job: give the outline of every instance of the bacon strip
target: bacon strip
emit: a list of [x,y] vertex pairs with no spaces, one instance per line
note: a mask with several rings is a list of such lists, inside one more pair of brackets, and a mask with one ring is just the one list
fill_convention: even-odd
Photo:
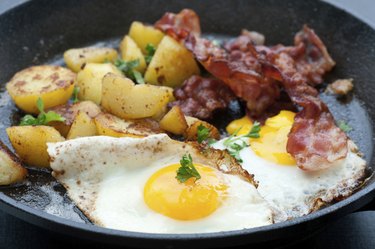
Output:
[[185,115],[192,116],[196,117],[200,119],[207,119],[212,118],[213,113],[217,110],[223,109],[227,108],[230,102],[236,98],[232,91],[221,81],[217,79],[211,78],[204,78],[196,75],[192,75],[189,79],[185,80],[181,87],[175,89],[174,92],[175,101],[169,104],[169,107],[176,105],[180,106],[181,109]]
[[190,35],[199,36],[201,32],[199,16],[191,9],[183,9],[180,13],[176,14],[168,12],[164,14],[164,16],[153,25],[162,31],[176,40],[181,41],[185,39]]
[[294,123],[288,137],[287,150],[296,160],[297,164],[301,169],[309,171],[319,170],[330,167],[337,161],[346,157],[347,153],[347,135],[337,127],[331,114],[327,106],[320,100],[316,89],[307,84],[306,79],[302,74],[298,72],[293,59],[288,53],[284,52],[277,54],[267,54],[268,59],[271,64],[264,63],[264,72],[273,78],[279,80],[290,97],[292,101],[303,108],[295,117]]
[[245,101],[248,109],[253,115],[259,115],[269,107],[279,96],[279,87],[274,80],[263,76],[261,65],[255,57],[251,55],[253,48],[249,43],[248,53],[239,53],[235,51],[229,54],[226,50],[216,46],[210,41],[202,38],[190,37],[185,43],[186,47],[191,50],[200,63],[213,75],[227,84],[237,97],[239,97]]

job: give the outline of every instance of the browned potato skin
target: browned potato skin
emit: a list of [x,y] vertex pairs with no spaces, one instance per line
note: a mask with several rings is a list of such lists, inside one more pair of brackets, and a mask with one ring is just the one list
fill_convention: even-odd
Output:
[[152,117],[161,112],[172,98],[173,94],[173,89],[169,87],[164,87],[147,84],[140,84],[136,85],[132,80],[108,72],[103,78],[102,93],[102,100],[101,105],[106,111],[119,117],[125,119],[136,119]]
[[202,125],[209,129],[210,131],[209,137],[215,139],[220,139],[220,133],[218,129],[214,126],[210,124],[209,123],[193,117],[187,116],[185,116],[188,126],[188,127],[186,130],[185,137],[187,140],[196,141],[197,141],[197,134],[198,128],[201,124]]
[[86,113],[90,118],[93,118],[101,112],[101,111],[100,107],[91,101],[82,101],[75,104],[70,104],[70,103],[52,108],[48,110],[50,110],[55,112],[59,114],[66,119],[65,120],[64,122],[52,122],[47,125],[52,125],[55,129],[59,131],[62,136],[67,137],[67,136],[76,116],[79,111]]
[[12,152],[10,151],[2,141],[0,141],[0,185],[7,185],[19,182],[23,180],[24,180],[27,175],[27,170],[23,167],[21,162],[19,158]]
[[76,48],[65,51],[64,56],[64,60],[66,64],[71,70],[75,72],[79,72],[86,63],[103,63],[106,61],[113,61],[119,56],[116,50],[112,48],[98,47],[85,47],[83,48]]
[[73,122],[66,138],[69,140],[70,139],[74,139],[80,137],[95,136],[97,132],[96,131],[96,126],[94,120],[90,117],[84,112],[78,111],[78,112]]
[[116,137],[144,137],[150,135],[157,134],[163,132],[160,128],[157,122],[151,119],[127,120],[122,119],[108,113],[101,113],[96,116],[94,120],[96,125],[98,135],[102,135]]
[[188,126],[184,115],[180,107],[178,106],[173,106],[169,112],[160,120],[160,124],[161,128],[176,135],[181,135],[185,133]]
[[52,127],[48,126],[14,126],[6,128],[6,131],[8,135],[10,141],[17,154],[23,162],[31,166],[42,167],[49,167],[49,156],[47,152],[47,142],[60,142],[66,140],[60,134],[57,130]]
[[12,99],[19,108],[28,113],[38,114],[39,112],[36,103],[39,97],[43,100],[44,106],[46,109],[66,103],[72,95],[76,74],[69,70],[69,69],[57,66],[47,65],[43,65],[39,66],[33,66],[16,73],[6,86],[8,92]]
[[179,86],[188,78],[193,75],[199,75],[200,71],[198,65],[190,51],[186,49],[183,45],[176,41],[172,38],[168,36],[165,36],[160,43],[145,73],[144,78],[147,83],[172,87],[174,88]]

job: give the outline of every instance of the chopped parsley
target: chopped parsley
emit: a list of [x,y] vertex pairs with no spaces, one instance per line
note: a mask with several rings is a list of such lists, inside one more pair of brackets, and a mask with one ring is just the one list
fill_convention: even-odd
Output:
[[176,178],[180,183],[184,183],[185,182],[189,179],[193,177],[197,180],[201,178],[201,177],[199,173],[196,169],[193,164],[192,158],[190,154],[188,155],[185,154],[180,161],[180,164],[182,166],[178,168]]
[[39,97],[36,104],[38,109],[40,113],[39,114],[36,118],[31,115],[25,115],[21,120],[20,124],[21,126],[30,125],[45,125],[53,121],[58,121],[62,122],[66,119],[59,114],[53,111],[48,111],[47,114],[44,110],[44,105],[43,100]]
[[205,127],[204,125],[200,124],[197,129],[197,139],[198,143],[202,143],[204,141],[209,138],[210,134],[210,132],[209,128]]
[[337,124],[340,129],[346,133],[352,130],[352,127],[347,124],[344,120],[339,120],[337,123]]
[[143,84],[145,83],[143,77],[141,73],[134,69],[140,65],[139,59],[130,61],[125,61],[121,59],[117,59],[114,63],[115,66],[121,71],[129,78],[136,82],[138,84]]
[[72,97],[71,99],[74,104],[78,102],[79,102],[78,95],[78,94],[80,90],[81,89],[77,86],[74,86],[74,88],[73,92]]
[[237,130],[229,137],[223,142],[223,144],[226,148],[230,155],[234,157],[239,163],[243,162],[243,160],[241,159],[239,154],[242,149],[248,146],[248,145],[245,141],[241,140],[240,139],[244,137],[253,138],[258,138],[260,137],[259,133],[261,129],[260,123],[256,121],[251,129],[248,133],[242,136],[237,136],[238,132],[240,131],[242,127],[241,127]]
[[145,60],[148,65],[150,63],[152,59],[154,54],[155,54],[156,49],[154,45],[150,43],[148,43],[145,49],[146,49],[146,53],[147,52],[145,56]]

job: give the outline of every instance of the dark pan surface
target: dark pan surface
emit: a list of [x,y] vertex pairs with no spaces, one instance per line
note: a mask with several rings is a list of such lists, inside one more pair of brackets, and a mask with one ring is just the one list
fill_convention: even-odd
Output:
[[[295,33],[306,23],[316,30],[327,46],[337,65],[333,72],[326,78],[327,82],[339,78],[353,78],[355,83],[355,92],[343,100],[321,93],[322,98],[326,101],[337,120],[345,120],[353,129],[348,134],[359,146],[370,166],[374,167],[373,156],[373,129],[372,120],[375,120],[375,62],[375,31],[351,16],[324,3],[309,1],[185,1],[101,1],[97,0],[87,1],[51,1],[45,0],[26,3],[0,16],[0,88],[3,92],[5,84],[15,72],[34,64],[52,63],[61,64],[61,56],[65,49],[100,43],[99,45],[108,44],[116,46],[116,41],[126,33],[131,22],[135,20],[153,23],[166,11],[176,12],[187,7],[194,9],[201,18],[202,30],[209,34],[232,36],[237,36],[242,28],[258,31],[266,35],[266,44],[291,44]],[[89,239],[115,244],[143,247],[181,247],[220,247],[246,243],[259,244],[284,243],[288,240],[305,237],[322,227],[326,222],[359,208],[371,200],[374,195],[375,182],[372,178],[365,187],[347,199],[304,217],[270,226],[246,230],[221,233],[184,235],[160,235],[124,232],[93,226],[71,202],[66,196],[64,188],[51,177],[49,171],[31,170],[27,182],[17,187],[4,187],[0,189],[0,206],[5,210],[23,219],[46,228]],[[7,93],[0,93],[0,139],[10,145],[4,129],[17,122],[22,114],[18,112]],[[222,119],[218,124],[223,127],[229,120]],[[234,116],[241,115],[235,111]]]

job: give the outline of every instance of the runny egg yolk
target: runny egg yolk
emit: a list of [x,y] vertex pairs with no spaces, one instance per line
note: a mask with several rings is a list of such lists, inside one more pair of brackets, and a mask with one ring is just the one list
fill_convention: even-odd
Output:
[[206,217],[215,211],[220,206],[226,195],[227,186],[216,170],[210,167],[195,163],[193,164],[201,176],[199,180],[190,177],[185,183],[180,183],[176,178],[176,172],[180,166],[180,164],[174,164],[164,167],[153,174],[148,180],[144,188],[144,200],[148,207],[159,213],[174,219],[181,220],[194,220]]
[[[294,158],[286,151],[286,147],[288,139],[288,135],[290,131],[293,124],[294,120],[295,113],[290,111],[281,111],[279,114],[266,120],[265,125],[262,126],[259,133],[260,137],[258,138],[251,138],[250,143],[251,147],[256,154],[261,157],[267,160],[278,164],[285,165],[295,165],[296,163]],[[242,126],[242,127],[238,135],[242,135],[248,133],[251,129],[252,125],[252,121],[247,117],[245,117],[240,119],[232,121],[227,127],[228,133],[232,134],[234,129],[237,129]]]

